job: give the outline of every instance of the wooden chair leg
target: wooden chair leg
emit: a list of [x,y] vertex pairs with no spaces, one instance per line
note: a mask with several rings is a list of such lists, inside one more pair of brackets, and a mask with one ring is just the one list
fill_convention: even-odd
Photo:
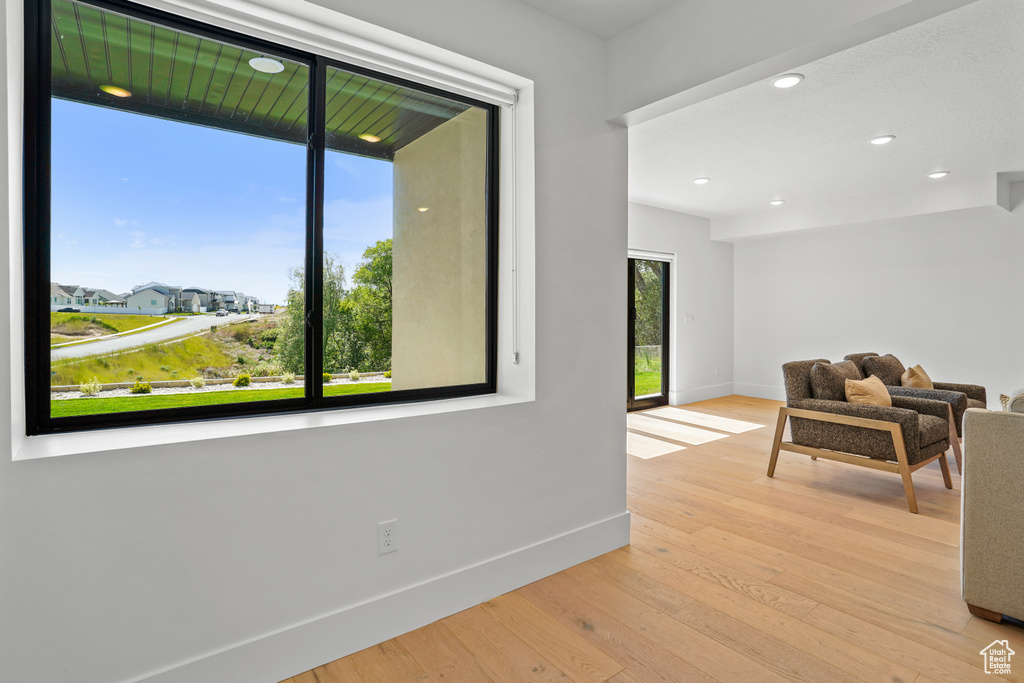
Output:
[[899,424],[894,423],[891,432],[896,453],[900,473],[902,478],[910,512],[915,514],[919,513],[910,472],[908,460],[902,435],[902,430]]
[[773,477],[783,436],[787,414],[784,408],[780,408],[779,415],[767,472],[767,477]]
[[967,603],[968,608],[971,614],[980,618],[997,623],[1002,623],[1002,614],[974,605]]
[[939,462],[942,473],[944,484],[947,489],[952,489],[952,485],[951,476],[945,452],[939,455]]
[[949,439],[951,443],[957,468],[958,474],[962,475],[962,455],[960,441],[957,433],[951,406],[948,406],[949,414]]

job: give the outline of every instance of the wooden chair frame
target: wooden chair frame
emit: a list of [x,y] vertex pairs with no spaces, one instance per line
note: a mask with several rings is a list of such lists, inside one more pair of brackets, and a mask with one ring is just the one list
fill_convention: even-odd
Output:
[[[953,488],[945,451],[912,466],[909,464],[900,423],[795,408],[781,407],[767,472],[767,477],[773,477],[780,449],[808,455],[813,459],[822,458],[901,474],[910,512],[918,514],[918,507],[911,477],[911,473],[938,459],[940,463],[944,484],[947,489]],[[889,432],[892,436],[897,462],[876,459],[860,455],[805,446],[782,441],[786,420],[791,417],[841,424]],[[960,453],[950,406],[950,439],[953,444],[958,466],[960,466]]]

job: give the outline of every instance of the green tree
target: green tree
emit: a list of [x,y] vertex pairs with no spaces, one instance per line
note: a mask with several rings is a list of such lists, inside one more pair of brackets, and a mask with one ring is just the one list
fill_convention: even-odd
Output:
[[[350,324],[347,320],[348,316],[342,304],[346,297],[344,268],[337,256],[325,253],[324,258],[323,315],[324,333],[324,368],[330,372],[337,372],[345,362],[345,351],[348,344],[345,337]],[[285,371],[299,374],[304,372],[305,332],[305,276],[303,268],[294,268],[288,273],[292,282],[287,295],[287,305],[284,318],[279,326],[279,331],[274,351]]]
[[353,366],[360,371],[385,371],[391,369],[392,337],[392,274],[393,270],[392,239],[386,239],[378,242],[364,251],[362,261],[355,271],[353,278],[355,285],[348,295],[345,305],[351,310],[351,322],[355,330],[356,348],[352,349]]
[[660,262],[640,260],[636,260],[634,274],[634,292],[636,313],[635,332],[635,342],[637,346],[661,345],[662,328],[663,266]]
[[[392,239],[380,241],[366,249],[353,277],[355,285],[351,290],[347,290],[343,267],[338,256],[324,253],[323,314],[323,355],[324,371],[332,373],[347,372],[354,369],[362,372],[391,370],[392,312]],[[288,372],[302,373],[304,369],[305,301],[303,268],[294,268],[289,274],[292,281],[287,300],[287,311],[280,325],[275,351],[283,368]]]

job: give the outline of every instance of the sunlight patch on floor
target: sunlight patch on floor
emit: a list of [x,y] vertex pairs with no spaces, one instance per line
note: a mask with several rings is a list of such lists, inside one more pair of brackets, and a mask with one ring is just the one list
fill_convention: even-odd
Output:
[[765,425],[696,412],[678,408],[668,406],[644,412],[647,415],[651,415],[677,422],[706,427],[735,434],[743,433],[764,427]]
[[627,427],[648,434],[675,440],[694,445],[698,445],[720,439],[727,438],[728,434],[713,432],[699,428],[638,414],[628,414],[627,419]]
[[678,451],[685,450],[685,447],[670,443],[657,439],[637,434],[631,432],[627,432],[627,441],[626,448],[627,454],[643,459],[650,459]]

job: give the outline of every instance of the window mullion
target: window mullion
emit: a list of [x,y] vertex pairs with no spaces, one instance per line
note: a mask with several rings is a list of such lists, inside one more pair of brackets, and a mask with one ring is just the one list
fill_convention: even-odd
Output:
[[309,86],[307,169],[307,223],[305,289],[306,320],[305,367],[305,395],[308,401],[317,402],[323,397],[323,385],[320,379],[323,373],[323,243],[325,132],[324,126],[326,69],[322,59],[314,58]]

